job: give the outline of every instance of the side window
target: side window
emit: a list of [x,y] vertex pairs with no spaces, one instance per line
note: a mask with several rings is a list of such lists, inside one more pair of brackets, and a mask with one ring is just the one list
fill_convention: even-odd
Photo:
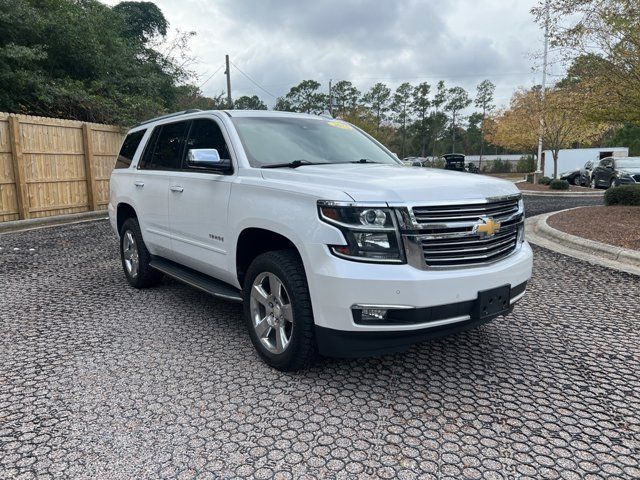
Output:
[[155,147],[159,134],[162,128],[163,127],[159,126],[154,128],[150,137],[146,144],[145,149],[139,162],[138,163],[138,168],[144,169],[148,168],[148,166],[154,153]]
[[177,122],[167,124],[157,127],[158,133],[154,132],[154,136],[158,135],[154,145],[151,145],[151,140],[149,147],[145,152],[141,168],[147,169],[164,170],[172,170],[179,169],[181,165],[183,150],[188,122]]
[[215,121],[207,119],[198,119],[193,121],[190,129],[185,152],[187,152],[191,149],[217,149],[221,159],[230,159],[230,153],[219,125]]
[[115,165],[115,169],[124,169],[129,167],[141,141],[146,131],[147,130],[140,130],[127,135],[121,148]]

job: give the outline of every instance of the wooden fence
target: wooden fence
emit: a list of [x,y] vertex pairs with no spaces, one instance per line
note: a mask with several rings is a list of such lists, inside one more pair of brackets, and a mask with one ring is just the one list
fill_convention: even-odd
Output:
[[119,127],[75,121],[0,113],[0,222],[106,209],[109,197],[109,180],[123,137],[123,132]]

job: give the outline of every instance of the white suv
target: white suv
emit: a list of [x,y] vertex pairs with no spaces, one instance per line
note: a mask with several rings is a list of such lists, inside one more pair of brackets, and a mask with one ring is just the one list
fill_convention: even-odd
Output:
[[380,143],[347,122],[317,116],[265,111],[189,111],[150,120],[129,131],[111,177],[109,212],[111,222],[119,237],[124,272],[130,285],[139,288],[155,285],[165,274],[218,297],[244,303],[244,317],[252,341],[261,357],[270,365],[281,370],[295,370],[307,365],[316,353],[332,356],[360,356],[405,351],[411,344],[469,328],[510,312],[515,302],[523,296],[532,271],[532,252],[524,237],[524,206],[519,192],[511,182],[465,173],[405,166]]

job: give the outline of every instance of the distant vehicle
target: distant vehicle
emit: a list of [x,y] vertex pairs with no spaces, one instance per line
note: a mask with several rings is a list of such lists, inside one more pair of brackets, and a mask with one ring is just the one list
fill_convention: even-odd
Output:
[[591,179],[594,166],[597,162],[590,160],[589,159],[580,170],[580,186],[591,186]]
[[600,161],[593,171],[591,181],[591,188],[597,188],[601,187],[608,188],[615,186],[633,184],[640,184],[640,157],[609,157]]
[[461,154],[452,153],[450,154],[444,154],[443,157],[446,163],[445,169],[449,170],[460,171],[465,171],[465,155]]
[[403,159],[402,162],[405,166],[410,166],[421,167],[423,166],[422,162],[418,159]]
[[561,173],[559,179],[568,181],[571,184],[579,186],[581,183],[581,169],[574,169]]

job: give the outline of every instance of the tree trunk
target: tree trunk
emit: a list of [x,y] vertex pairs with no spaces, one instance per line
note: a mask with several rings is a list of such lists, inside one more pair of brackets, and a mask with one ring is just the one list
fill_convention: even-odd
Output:
[[479,169],[480,171],[483,154],[484,148],[484,130],[486,113],[486,109],[483,109],[483,115],[481,129],[481,138],[480,153],[478,165],[478,171]]
[[552,153],[553,154],[554,168],[553,179],[557,178],[558,174],[558,162],[559,150],[553,150]]
[[456,124],[455,119],[456,121],[456,117],[455,113],[453,113],[452,118],[452,152],[450,153],[455,153],[455,138]]
[[426,136],[425,119],[424,114],[421,121],[422,126],[421,131],[422,135],[421,156],[423,158],[425,157],[426,145]]
[[436,154],[437,140],[438,129],[437,128],[437,112],[438,114],[437,108],[435,111],[433,123],[433,135],[432,156],[432,162],[435,161]]

